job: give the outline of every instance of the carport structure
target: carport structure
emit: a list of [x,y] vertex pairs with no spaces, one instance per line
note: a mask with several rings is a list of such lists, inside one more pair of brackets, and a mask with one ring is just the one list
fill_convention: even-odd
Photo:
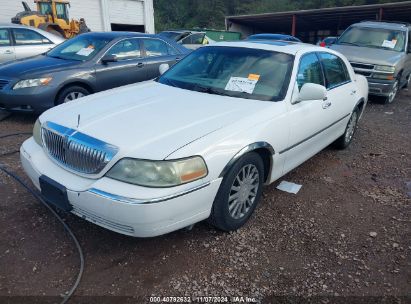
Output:
[[290,34],[299,38],[305,42],[315,43],[321,38],[328,36],[338,36],[351,24],[365,20],[382,20],[407,22],[411,23],[411,1],[389,3],[357,6],[351,6],[282,12],[249,15],[227,16],[225,20],[227,30],[241,32],[244,38],[251,34],[260,33],[277,33]]

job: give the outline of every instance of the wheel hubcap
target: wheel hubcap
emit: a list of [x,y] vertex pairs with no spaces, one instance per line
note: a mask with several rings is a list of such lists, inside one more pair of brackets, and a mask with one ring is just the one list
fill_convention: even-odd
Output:
[[394,87],[392,91],[390,93],[388,97],[388,102],[390,103],[394,100],[398,90],[398,87],[399,85],[397,80],[394,85]]
[[348,144],[350,142],[352,138],[355,131],[355,129],[357,121],[357,112],[353,112],[347,126],[347,128],[345,136],[345,140]]
[[66,97],[65,96],[64,103],[80,98],[86,96],[81,92],[73,92],[69,93]]
[[251,164],[248,164],[241,169],[234,180],[229,195],[228,204],[230,216],[235,219],[240,219],[247,215],[248,212],[254,203],[256,198],[259,187],[259,173],[257,167]]

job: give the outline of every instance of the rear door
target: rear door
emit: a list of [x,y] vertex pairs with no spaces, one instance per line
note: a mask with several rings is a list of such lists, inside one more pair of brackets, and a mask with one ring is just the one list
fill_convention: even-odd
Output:
[[0,28],[0,63],[11,61],[15,59],[15,54],[14,45],[13,47],[9,29],[5,28]]
[[29,57],[44,53],[51,49],[54,45],[50,40],[37,32],[29,29],[21,28],[12,28],[13,37],[14,41],[15,49],[16,59],[20,59]]
[[95,72],[96,70],[97,87],[99,91],[117,87],[146,80],[147,78],[147,70],[142,53],[141,39],[137,38],[127,38],[117,42],[107,51],[105,55],[115,56],[117,61],[104,63],[100,61],[96,63]]
[[183,57],[174,47],[167,43],[159,39],[155,38],[142,38],[143,44],[144,52],[146,68],[148,74],[147,79],[153,79],[159,76],[159,67],[162,63],[166,63],[170,65],[173,65]]

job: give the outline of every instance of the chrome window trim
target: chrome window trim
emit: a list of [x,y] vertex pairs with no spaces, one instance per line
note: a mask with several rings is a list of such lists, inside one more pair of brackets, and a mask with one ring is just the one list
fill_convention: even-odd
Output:
[[111,200],[119,202],[133,205],[137,205],[150,204],[158,203],[174,199],[191,193],[209,186],[212,182],[207,182],[205,183],[180,192],[173,194],[157,198],[145,199],[140,199],[130,198],[110,193],[94,188],[92,188],[86,192]]

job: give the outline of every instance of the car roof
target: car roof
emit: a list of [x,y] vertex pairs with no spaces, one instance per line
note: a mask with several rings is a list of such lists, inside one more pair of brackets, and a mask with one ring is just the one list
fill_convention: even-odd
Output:
[[375,28],[392,29],[400,30],[402,29],[404,30],[411,26],[409,24],[401,23],[390,22],[376,21],[363,21],[365,22],[356,23],[351,26],[362,27],[371,27]]
[[335,53],[334,51],[310,44],[303,43],[299,42],[289,41],[250,40],[251,41],[243,40],[244,41],[224,42],[219,42],[205,47],[221,46],[232,47],[252,48],[280,52],[295,55],[301,51],[311,52],[313,51],[322,52],[327,51],[325,52]]
[[259,34],[255,34],[248,36],[248,38],[253,37],[258,37],[275,38],[283,38],[288,37],[286,38],[290,37],[294,38],[294,36],[289,35],[285,34],[281,34],[265,33],[261,33]]
[[136,32],[135,32],[115,31],[117,32],[90,32],[82,34],[83,35],[87,35],[87,36],[104,38],[113,39],[125,37],[151,37],[158,36],[153,34],[148,34]]

